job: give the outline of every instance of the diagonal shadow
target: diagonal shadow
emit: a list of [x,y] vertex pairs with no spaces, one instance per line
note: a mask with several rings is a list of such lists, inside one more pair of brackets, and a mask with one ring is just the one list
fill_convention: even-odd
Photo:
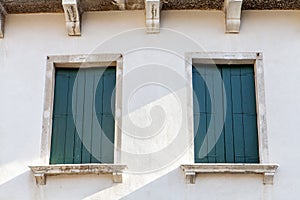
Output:
[[78,175],[56,176],[48,176],[46,185],[36,185],[34,176],[30,170],[29,170],[19,175],[0,185],[0,200],[11,199],[49,199],[62,200],[66,199],[79,200],[91,195],[95,193],[113,186],[112,180],[111,176],[107,175],[80,175],[80,178]]

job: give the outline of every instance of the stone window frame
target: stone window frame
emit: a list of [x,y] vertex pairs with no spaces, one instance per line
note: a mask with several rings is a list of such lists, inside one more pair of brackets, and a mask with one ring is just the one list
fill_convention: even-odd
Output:
[[[246,173],[263,174],[264,178],[263,180],[264,184],[273,184],[273,178],[279,165],[269,163],[269,156],[267,132],[266,108],[265,95],[263,61],[263,54],[260,52],[189,52],[185,54],[185,68],[187,76],[188,87],[187,96],[188,130],[189,134],[190,148],[189,160],[190,164],[183,164],[181,167],[185,174],[187,183],[195,184],[196,174],[199,173]],[[259,155],[259,164],[248,164],[226,163],[194,163],[194,132],[193,109],[193,96],[192,73],[192,65],[196,63],[199,64],[254,64],[255,92],[256,98],[257,120]]]
[[[44,96],[43,120],[42,129],[40,164],[29,166],[31,169],[36,179],[36,183],[42,185],[46,185],[46,176],[53,175],[59,175],[68,174],[72,175],[79,174],[112,174],[113,182],[118,183],[122,182],[122,173],[126,166],[121,164],[121,144],[122,110],[122,87],[123,65],[123,58],[122,54],[84,54],[80,55],[69,55],[47,56],[47,61]],[[114,164],[97,164],[93,163],[89,164],[62,164],[56,165],[50,164],[51,141],[52,133],[52,122],[53,112],[55,81],[55,72],[56,68],[80,68],[103,67],[108,67],[111,66],[116,67],[116,73],[115,118],[114,159]]]

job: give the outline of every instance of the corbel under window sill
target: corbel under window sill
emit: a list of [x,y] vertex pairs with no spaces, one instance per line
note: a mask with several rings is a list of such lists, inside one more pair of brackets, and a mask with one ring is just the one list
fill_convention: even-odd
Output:
[[100,174],[112,174],[113,182],[116,183],[122,183],[122,175],[123,171],[126,167],[126,165],[114,164],[59,164],[57,165],[49,165],[33,166],[29,166],[33,173],[35,178],[38,185],[45,185],[47,176],[64,175],[76,175],[95,174],[99,175]]
[[264,175],[263,182],[265,184],[273,184],[273,178],[277,169],[280,166],[276,164],[221,164],[217,163],[211,164],[203,164],[198,163],[196,164],[185,164],[181,165],[181,169],[184,171],[187,183],[191,184],[195,184],[196,174],[199,173],[227,173],[248,174],[262,174]]

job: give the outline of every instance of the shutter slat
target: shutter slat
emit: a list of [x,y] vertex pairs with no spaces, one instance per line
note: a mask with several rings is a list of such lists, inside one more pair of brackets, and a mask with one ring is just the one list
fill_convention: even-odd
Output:
[[84,100],[85,80],[85,71],[81,69],[81,70],[78,71],[77,78],[74,84],[74,93],[76,90],[76,102],[74,102],[74,104],[76,111],[74,118],[75,118],[76,126],[77,131],[75,135],[74,150],[74,164],[78,164],[82,163],[82,152],[83,144],[82,146],[83,122],[83,110]]
[[224,126],[225,142],[225,146],[226,162],[229,163],[234,163],[234,146],[233,129],[232,122],[233,124],[232,115],[232,102],[231,83],[231,76],[230,67],[224,66],[222,69],[222,73],[224,85],[226,93],[226,116]]
[[53,127],[51,145],[51,150],[52,148],[50,159],[50,163],[52,164],[63,163],[64,161],[64,155],[65,137],[66,131],[67,115],[66,117],[67,111],[67,99],[68,95],[66,92],[68,89],[68,79],[69,79],[68,75],[62,72],[63,73],[56,73],[55,92],[54,100],[53,119]]
[[254,71],[253,67],[247,66],[248,67],[243,67],[241,71],[242,90],[243,102],[243,118],[245,146],[245,162],[248,163],[257,163],[259,162],[258,153],[258,141],[256,115],[256,105],[255,92],[254,75]]
[[113,157],[114,147],[114,123],[114,103],[115,95],[114,90],[116,81],[115,72],[115,68],[107,68],[104,73],[104,79],[103,86],[105,89],[103,93],[103,106],[102,123],[101,150],[101,162],[105,163],[109,163],[113,162],[114,156]]
[[73,97],[73,89],[75,80],[77,73],[78,70],[70,70],[69,73],[68,91],[67,110],[67,129],[66,133],[65,150],[65,163],[68,164],[72,164],[74,161],[74,139],[76,132],[76,130],[72,112],[72,103],[76,101],[72,99]]
[[215,90],[214,85],[215,87],[214,78],[214,70],[212,70],[211,66],[207,65],[205,67],[206,74],[206,78],[205,79],[207,88],[206,92],[206,96],[207,116],[206,120],[207,124],[207,129],[206,134],[207,138],[208,150],[209,151],[207,156],[208,158],[208,162],[213,163],[217,162],[216,161],[216,146],[211,147],[211,144],[215,144],[216,143],[215,130],[215,106],[214,101],[215,103],[215,98],[214,93],[215,95]]
[[94,163],[98,163],[102,161],[100,161],[101,153],[100,155],[101,149],[101,132],[102,114],[101,116],[102,110],[102,106],[103,102],[102,98],[98,98],[96,97],[102,96],[103,90],[103,79],[101,79],[101,76],[103,71],[98,71],[100,70],[94,72],[94,79],[93,90],[95,95],[93,96],[95,104],[93,105],[93,109],[95,109],[95,116],[93,116],[92,129],[93,129],[92,140],[92,155],[91,162]]
[[84,148],[82,150],[82,163],[90,163],[91,159],[91,153],[90,155],[92,140],[91,142],[92,136],[92,123],[93,103],[93,84],[94,80],[93,79],[93,75],[91,69],[87,69],[85,75],[84,101],[83,108],[84,108],[83,115],[84,118],[83,123],[83,136],[82,140]]
[[[215,69],[214,72],[214,99],[215,97],[214,103],[215,113],[216,111],[215,118],[215,126],[216,142],[217,140],[216,147],[216,162],[219,163],[224,163],[225,161],[225,143],[223,126],[224,122],[224,115],[223,96],[223,87],[222,72],[222,68],[218,68],[218,69],[214,67],[213,69]],[[221,126],[221,133],[217,133],[217,127]]]
[[233,126],[234,140],[235,158],[235,162],[238,163],[243,163],[244,161],[245,154],[244,153],[244,140],[243,123],[243,119],[242,112],[243,114],[242,107],[242,96],[241,79],[240,68],[238,67],[232,67],[231,70],[231,79],[232,97],[233,117]]
[[204,141],[206,134],[207,129],[206,124],[206,116],[207,118],[206,109],[206,96],[205,98],[206,90],[206,86],[203,77],[205,77],[205,68],[203,67],[196,67],[198,68],[193,67],[193,79],[194,97],[193,104],[195,109],[194,110],[194,132],[195,136],[194,141],[195,141],[194,148],[195,162],[204,163],[208,162],[207,153],[208,155],[207,149],[207,145],[202,147],[205,147],[205,152],[204,150],[205,157],[201,158],[200,155],[200,149],[204,143]]

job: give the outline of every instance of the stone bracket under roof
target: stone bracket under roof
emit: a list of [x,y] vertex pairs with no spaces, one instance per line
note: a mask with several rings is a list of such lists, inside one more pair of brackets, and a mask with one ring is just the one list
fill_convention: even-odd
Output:
[[146,29],[147,33],[159,33],[160,23],[160,19],[161,1],[159,0],[145,0],[146,21]]
[[224,9],[225,15],[225,19],[226,33],[239,33],[241,20],[241,12],[242,4],[243,0],[225,0]]
[[3,38],[4,37],[5,17],[7,14],[7,13],[1,2],[0,3],[0,38]]
[[62,0],[62,3],[64,10],[67,31],[69,36],[79,36],[81,35],[80,18],[80,12],[78,6],[77,0]]

